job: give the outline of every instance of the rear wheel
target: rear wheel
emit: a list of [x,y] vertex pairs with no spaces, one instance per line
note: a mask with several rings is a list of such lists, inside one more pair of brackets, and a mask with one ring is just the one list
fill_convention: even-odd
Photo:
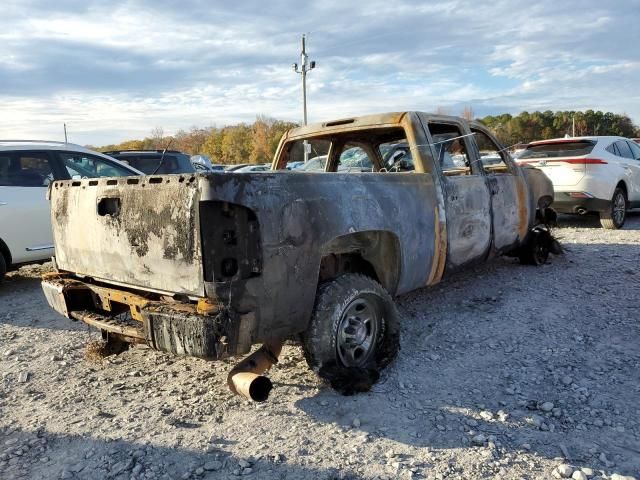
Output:
[[541,226],[533,228],[529,235],[529,237],[518,253],[519,259],[522,264],[538,266],[546,263],[548,259],[550,251],[550,235],[548,231]]
[[311,321],[307,330],[303,335],[303,346],[307,362],[314,371],[318,372],[324,367],[376,369],[382,369],[396,356],[399,346],[398,314],[393,300],[380,284],[371,278],[360,274],[345,274],[335,279],[324,283],[319,287]]
[[602,227],[606,229],[617,229],[622,228],[626,219],[627,201],[625,192],[620,188],[616,188],[613,195],[609,209],[605,212],[600,212],[600,222]]

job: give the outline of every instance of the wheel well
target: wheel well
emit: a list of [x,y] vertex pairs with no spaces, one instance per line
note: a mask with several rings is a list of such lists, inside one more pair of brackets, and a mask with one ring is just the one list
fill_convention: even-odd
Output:
[[319,280],[324,281],[338,276],[343,273],[360,273],[368,276],[379,282],[392,296],[395,292],[399,281],[400,263],[400,251],[399,242],[396,236],[390,232],[382,231],[364,231],[338,237],[326,244],[322,251],[323,255],[320,263]]
[[621,188],[624,192],[626,198],[628,198],[628,192],[627,187],[625,182],[621,180],[617,183],[616,188]]
[[5,260],[6,266],[8,270],[12,262],[12,257],[9,249],[5,242],[0,238],[0,254],[2,254]]

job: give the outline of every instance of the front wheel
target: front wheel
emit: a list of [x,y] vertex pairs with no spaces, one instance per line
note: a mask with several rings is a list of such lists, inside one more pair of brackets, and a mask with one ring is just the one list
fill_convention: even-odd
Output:
[[302,337],[304,351],[307,362],[311,368],[322,376],[321,370],[325,367],[332,368],[349,368],[379,370],[387,365],[396,355],[399,348],[399,326],[397,310],[391,297],[381,285],[370,277],[358,274],[346,274],[324,283],[319,287],[311,320],[307,330]]
[[613,195],[610,207],[606,212],[600,212],[600,222],[602,227],[606,229],[617,229],[622,228],[626,219],[627,201],[625,193],[621,188],[616,188]]

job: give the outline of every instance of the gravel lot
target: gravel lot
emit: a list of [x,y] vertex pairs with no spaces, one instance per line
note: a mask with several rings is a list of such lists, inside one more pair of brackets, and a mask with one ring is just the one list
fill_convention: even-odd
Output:
[[511,259],[501,259],[454,276],[434,288],[421,290],[397,299],[403,323],[401,354],[370,393],[344,398],[322,384],[309,371],[298,347],[288,346],[271,374],[275,387],[267,404],[253,404],[231,395],[224,382],[233,362],[208,363],[199,359],[172,357],[140,346],[98,364],[84,359],[86,344],[99,334],[58,315],[47,307],[37,278],[48,266],[25,267],[8,275],[0,290],[0,478],[69,479],[221,479],[242,476],[259,479],[442,478],[640,478],[640,271],[640,216],[635,215],[622,231],[604,231],[591,219],[564,219],[557,232],[568,252],[540,268],[521,266]]

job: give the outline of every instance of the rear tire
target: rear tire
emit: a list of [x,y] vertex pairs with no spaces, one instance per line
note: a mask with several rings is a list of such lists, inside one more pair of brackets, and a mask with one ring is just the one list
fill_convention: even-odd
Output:
[[545,264],[548,259],[550,251],[549,237],[550,237],[549,231],[539,226],[532,229],[526,242],[520,249],[518,254],[520,263],[527,265],[539,266]]
[[391,297],[381,285],[371,278],[360,274],[346,274],[320,285],[317,295],[311,320],[307,330],[302,336],[303,348],[308,365],[317,373],[324,367],[343,369],[382,369],[395,358],[399,348],[399,323],[396,307]]
[[621,188],[616,188],[613,195],[609,209],[605,212],[600,212],[600,222],[602,227],[606,229],[619,229],[623,227],[626,219],[627,201],[625,193]]
[[7,266],[6,261],[3,254],[1,252],[0,254],[0,281],[2,281],[7,270]]

